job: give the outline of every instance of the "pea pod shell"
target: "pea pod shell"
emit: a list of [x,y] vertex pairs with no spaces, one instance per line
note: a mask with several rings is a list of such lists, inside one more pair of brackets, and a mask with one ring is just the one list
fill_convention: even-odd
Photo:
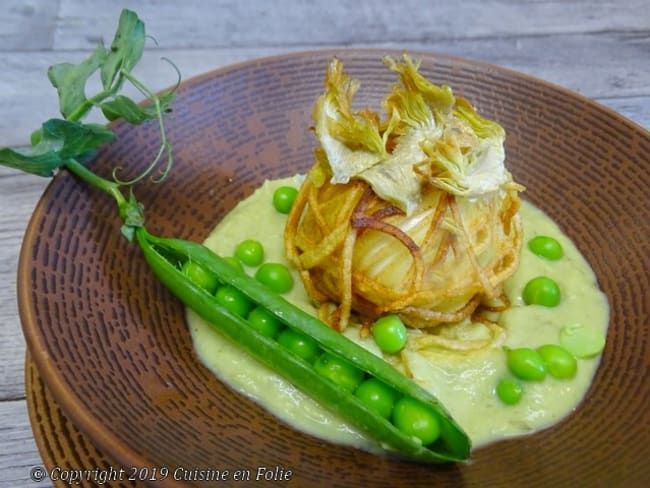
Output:
[[[154,237],[140,228],[137,233],[138,241],[145,257],[156,276],[177,298],[245,350],[299,388],[380,443],[384,447],[404,457],[425,462],[445,462],[466,460],[469,456],[471,444],[467,435],[435,397],[405,377],[386,362],[335,331],[319,320],[282,298],[248,276],[236,270],[223,259],[204,246],[190,241]],[[274,340],[261,335],[243,319],[229,312],[215,302],[212,296],[193,283],[168,261],[171,255],[183,259],[189,258],[217,276],[220,280],[237,288],[257,304],[263,306],[288,326],[312,336],[323,349],[346,359],[367,373],[383,381],[403,394],[412,396],[432,406],[438,415],[441,423],[441,436],[435,443],[427,448],[416,439],[403,434],[387,420],[377,415],[352,394],[334,383],[320,376],[311,365],[287,351]]]

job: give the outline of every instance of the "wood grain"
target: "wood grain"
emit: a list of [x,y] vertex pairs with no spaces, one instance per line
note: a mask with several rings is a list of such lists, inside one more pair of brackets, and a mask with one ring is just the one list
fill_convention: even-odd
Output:
[[[551,1],[471,0],[466,2],[358,1],[353,8],[343,1],[213,2],[201,1],[179,2],[140,0],[128,3],[146,21],[148,32],[156,37],[159,46],[152,44],[137,73],[156,90],[175,83],[175,74],[159,57],[169,57],[178,65],[185,78],[232,63],[280,53],[340,46],[396,48],[449,54],[492,63],[540,77],[602,103],[646,128],[650,128],[650,25],[650,1]],[[43,121],[57,114],[56,96],[45,75],[48,66],[61,61],[79,61],[102,39],[108,42],[112,38],[120,5],[109,0],[6,0],[0,14],[0,146],[26,145],[29,133]],[[0,168],[0,358],[0,428],[3,434],[0,443],[0,486],[35,486],[28,478],[28,465],[39,463],[25,415],[23,370],[25,349],[16,304],[16,266],[24,229],[47,180]]]

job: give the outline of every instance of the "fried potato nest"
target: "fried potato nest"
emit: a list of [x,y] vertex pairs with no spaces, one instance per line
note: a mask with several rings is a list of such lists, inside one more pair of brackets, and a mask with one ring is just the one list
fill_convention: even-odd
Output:
[[432,331],[444,324],[456,324],[468,319],[483,320],[477,312],[507,308],[502,284],[517,269],[523,233],[518,213],[520,187],[505,168],[504,131],[497,123],[480,117],[465,98],[454,96],[449,87],[434,85],[419,74],[419,66],[406,55],[399,61],[388,58],[384,62],[398,75],[398,82],[382,102],[386,118],[368,109],[355,111],[351,106],[359,84],[344,72],[342,62],[334,58],[327,72],[324,94],[319,98],[314,111],[315,133],[320,144],[315,153],[315,162],[304,181],[288,218],[285,234],[285,251],[290,261],[297,267],[309,295],[320,307],[322,317],[339,331],[345,329],[353,313],[366,325],[385,313],[397,313],[408,326]]

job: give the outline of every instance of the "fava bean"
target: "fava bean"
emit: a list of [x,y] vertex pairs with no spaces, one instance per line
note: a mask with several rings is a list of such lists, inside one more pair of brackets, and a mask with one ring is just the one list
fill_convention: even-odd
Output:
[[560,260],[563,256],[563,249],[560,243],[552,237],[539,235],[533,238],[528,242],[528,248],[535,254],[550,260]]
[[513,405],[518,403],[521,399],[523,392],[523,386],[517,381],[510,378],[502,378],[497,384],[496,389],[496,393],[499,399],[504,403],[508,405]]
[[560,379],[571,379],[576,375],[577,369],[577,362],[574,356],[564,348],[558,345],[552,344],[548,344],[538,347],[537,350],[543,359],[546,369],[551,376]]
[[525,286],[522,295],[524,302],[528,305],[542,305],[548,307],[555,307],[560,303],[561,297],[560,289],[557,283],[549,277],[544,276],[540,276],[530,280]]
[[599,331],[588,328],[579,324],[574,324],[563,327],[560,333],[560,344],[577,358],[588,358],[596,356],[604,349],[606,340],[604,334]]
[[506,349],[507,365],[511,373],[522,380],[533,381],[542,381],[546,376],[546,368],[542,357],[539,352],[531,348],[521,347],[523,348],[510,349]]

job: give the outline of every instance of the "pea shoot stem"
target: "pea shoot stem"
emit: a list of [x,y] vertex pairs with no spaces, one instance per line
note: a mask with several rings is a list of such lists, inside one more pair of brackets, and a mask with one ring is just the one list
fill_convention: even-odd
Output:
[[119,183],[108,180],[101,177],[91,171],[75,159],[68,159],[63,165],[71,172],[89,184],[102,190],[112,196],[115,200],[120,210],[128,203],[121,191]]

